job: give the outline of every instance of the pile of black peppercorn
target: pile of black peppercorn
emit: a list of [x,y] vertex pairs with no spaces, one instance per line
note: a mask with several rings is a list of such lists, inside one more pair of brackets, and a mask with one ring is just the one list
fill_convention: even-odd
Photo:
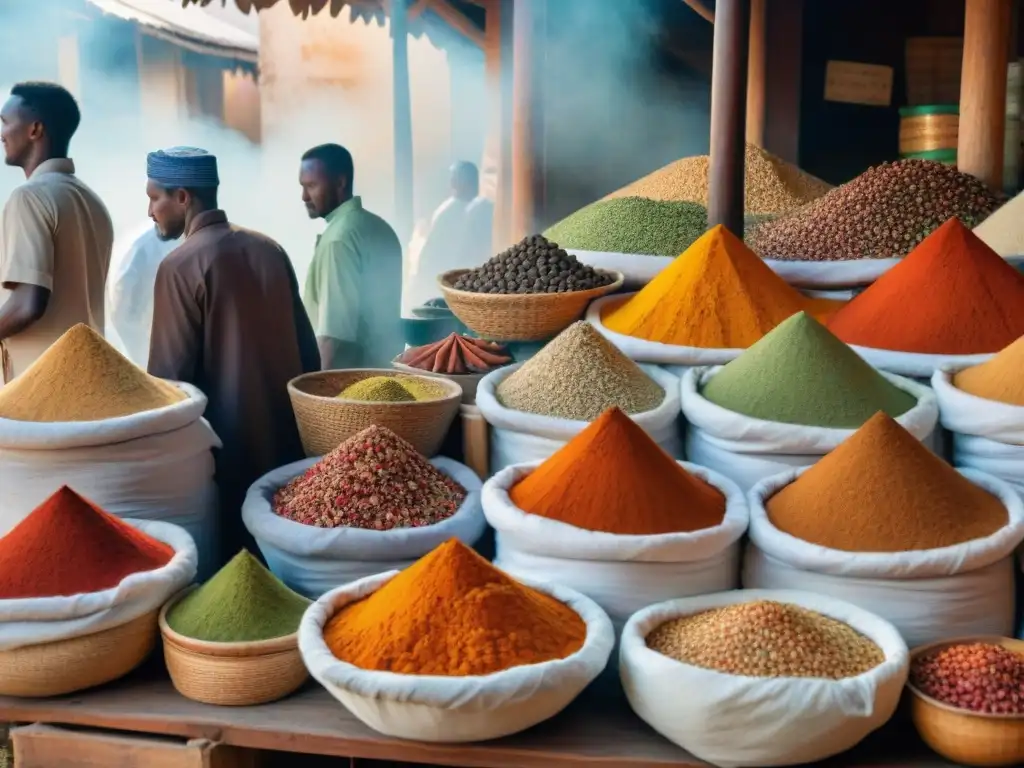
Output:
[[587,290],[608,285],[614,281],[613,276],[578,261],[576,257],[541,235],[535,234],[527,237],[515,245],[492,258],[480,267],[469,271],[460,276],[453,287],[458,290],[478,293],[501,294],[523,294],[562,293]]

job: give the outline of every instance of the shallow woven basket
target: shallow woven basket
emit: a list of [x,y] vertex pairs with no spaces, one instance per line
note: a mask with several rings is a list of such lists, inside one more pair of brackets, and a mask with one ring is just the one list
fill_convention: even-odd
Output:
[[[956,708],[933,699],[908,683],[907,687],[911,694],[911,711],[914,724],[923,741],[937,753],[958,764],[972,766],[1009,766],[1024,762],[1024,715],[983,714]],[[918,647],[911,652],[911,661],[922,654],[956,644],[976,642],[996,644],[1018,653],[1024,653],[1024,641],[988,636],[947,640]]]
[[410,402],[370,402],[337,398],[338,394],[350,385],[363,379],[375,376],[404,376],[391,369],[352,369],[318,372],[302,375],[289,382],[288,389],[306,457],[324,456],[346,439],[372,425],[385,427],[411,443],[420,453],[429,458],[437,453],[456,415],[463,394],[460,386],[448,380],[435,377],[419,376],[442,387],[446,393],[441,399]]
[[171,629],[166,621],[167,611],[189,592],[191,587],[167,603],[159,613],[159,626],[162,637],[165,662],[175,689],[185,697],[202,703],[225,706],[251,706],[276,701],[294,692],[307,680],[308,674],[298,649],[297,632],[280,638],[248,642],[208,642],[185,637]]
[[471,331],[484,338],[497,341],[540,341],[552,338],[576,320],[580,319],[591,301],[618,290],[625,283],[622,272],[598,270],[615,278],[611,284],[587,290],[562,293],[524,294],[487,294],[458,290],[453,287],[459,276],[471,270],[452,270],[439,276],[438,282],[449,308]]
[[31,698],[56,696],[76,692],[110,682],[126,675],[145,660],[156,644],[157,632],[157,611],[152,611],[122,625],[88,635],[0,652],[0,695]]
[[426,371],[401,363],[397,358],[391,362],[396,370],[405,373],[443,379],[459,385],[463,393],[461,403],[466,404],[474,404],[479,382],[487,373],[453,374]]

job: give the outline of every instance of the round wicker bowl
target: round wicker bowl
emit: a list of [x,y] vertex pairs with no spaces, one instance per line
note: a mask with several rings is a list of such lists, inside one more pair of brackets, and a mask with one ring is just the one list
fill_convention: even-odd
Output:
[[405,373],[443,379],[450,381],[459,385],[463,392],[462,399],[463,404],[475,404],[476,393],[479,382],[487,373],[453,374],[426,371],[401,363],[397,358],[391,363],[396,370]]
[[438,282],[447,303],[453,312],[471,331],[484,338],[496,341],[538,341],[552,338],[576,320],[580,319],[591,301],[618,290],[625,282],[621,271],[599,270],[616,278],[608,285],[583,291],[535,294],[485,294],[459,290],[453,287],[458,278],[468,270],[450,270],[439,276]]
[[444,378],[420,376],[444,388],[446,395],[438,400],[410,402],[369,402],[338,398],[337,394],[353,383],[374,376],[396,376],[396,371],[389,369],[352,369],[308,373],[289,381],[288,389],[306,457],[324,456],[349,437],[372,425],[386,427],[412,444],[420,453],[429,458],[437,453],[458,411],[464,390],[457,384]]
[[248,642],[210,642],[184,637],[169,627],[166,620],[167,611],[190,591],[191,587],[169,601],[159,613],[159,626],[162,637],[165,662],[174,688],[185,697],[202,703],[225,706],[251,706],[276,701],[294,692],[307,680],[308,673],[298,650],[297,633],[269,640]]
[[152,611],[122,625],[83,636],[0,652],[0,695],[31,698],[63,695],[91,688],[117,679],[127,674],[144,661],[156,644],[157,632],[157,611]]
[[[908,683],[907,687],[911,694],[911,715],[916,728],[923,741],[934,751],[957,764],[972,766],[1009,766],[1024,762],[1024,715],[986,714],[960,709],[935,700]],[[980,642],[1000,645],[1014,652],[1024,653],[1024,641],[998,637],[984,636],[941,641],[916,648],[911,651],[911,662],[922,654],[960,643]]]

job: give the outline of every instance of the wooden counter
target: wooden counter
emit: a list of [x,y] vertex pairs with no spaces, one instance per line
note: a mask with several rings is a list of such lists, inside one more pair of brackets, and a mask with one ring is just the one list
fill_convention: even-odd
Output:
[[[47,700],[24,700],[0,697],[0,721],[68,725],[198,739],[252,749],[478,768],[584,768],[685,768],[704,765],[654,732],[630,712],[623,696],[607,683],[587,691],[561,715],[526,732],[487,743],[460,745],[440,745],[408,742],[382,736],[362,725],[324,690],[313,682],[286,700],[263,706],[236,708],[217,707],[191,702],[176,693],[168,680],[150,671],[90,692]],[[947,768],[950,764],[927,752],[910,729],[888,728],[857,749],[825,764],[837,768],[913,766],[917,768]]]

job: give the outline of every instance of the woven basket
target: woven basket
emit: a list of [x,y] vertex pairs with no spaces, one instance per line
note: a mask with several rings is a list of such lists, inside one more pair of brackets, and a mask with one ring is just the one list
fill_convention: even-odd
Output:
[[166,621],[166,612],[190,591],[191,587],[167,603],[159,613],[159,626],[162,637],[165,662],[175,689],[185,697],[202,703],[226,706],[251,706],[276,701],[296,691],[309,677],[298,649],[297,632],[284,637],[252,642],[207,642],[184,637],[169,627]]
[[625,283],[622,272],[599,270],[614,276],[615,280],[609,285],[584,291],[535,294],[487,294],[458,290],[453,287],[458,278],[468,270],[453,270],[440,275],[438,282],[448,306],[467,327],[479,336],[493,341],[541,341],[554,337],[574,321],[580,319],[591,301],[618,290]]
[[386,427],[412,444],[420,453],[429,458],[437,453],[457,413],[463,392],[459,385],[445,379],[424,376],[446,390],[446,396],[436,400],[412,402],[368,402],[337,398],[337,394],[355,382],[374,376],[396,376],[396,371],[389,369],[353,369],[308,373],[289,381],[288,389],[305,453],[309,458],[327,454],[347,438],[372,425]]
[[[911,693],[911,708],[912,718],[919,735],[931,749],[955,763],[970,766],[1008,766],[1024,762],[1024,715],[1004,715],[975,713],[944,704],[926,695],[909,683],[908,688]],[[974,642],[997,644],[1015,652],[1024,653],[1024,641],[995,637],[973,637],[938,642],[914,649],[911,653],[911,661],[922,654],[955,644]]]
[[0,695],[22,697],[47,697],[68,694],[100,685],[123,677],[144,661],[155,646],[157,634],[157,612],[153,611],[119,626],[83,636],[0,652]]
[[443,379],[450,381],[459,385],[462,390],[462,404],[475,404],[476,393],[479,382],[486,373],[458,374],[449,374],[425,371],[402,363],[396,358],[392,363],[393,367],[400,372],[405,373]]

